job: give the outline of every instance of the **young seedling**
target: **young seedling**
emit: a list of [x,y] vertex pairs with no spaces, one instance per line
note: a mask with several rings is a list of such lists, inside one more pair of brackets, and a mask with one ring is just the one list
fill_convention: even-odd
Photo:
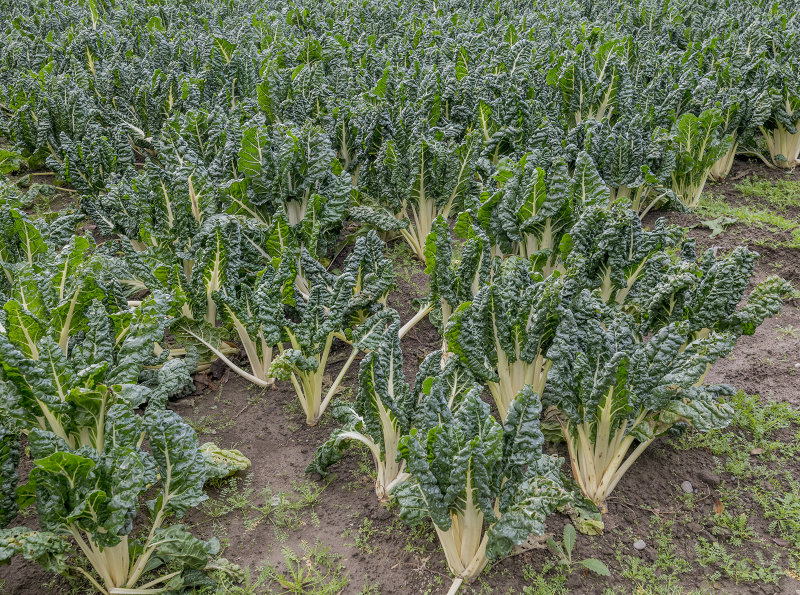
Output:
[[581,566],[601,576],[610,576],[610,572],[607,566],[601,560],[594,558],[588,558],[580,560],[573,560],[572,556],[576,542],[576,531],[573,525],[567,523],[564,527],[562,541],[557,543],[552,536],[548,536],[546,542],[548,547],[551,551],[558,559],[558,563],[571,569],[576,565]]

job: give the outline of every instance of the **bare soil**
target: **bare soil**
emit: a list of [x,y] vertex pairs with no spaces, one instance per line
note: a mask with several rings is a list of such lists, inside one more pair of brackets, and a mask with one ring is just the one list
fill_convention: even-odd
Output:
[[[225,448],[239,448],[252,462],[252,469],[237,480],[238,491],[252,488],[254,504],[263,505],[258,496],[265,487],[275,493],[292,490],[305,481],[325,486],[316,504],[299,512],[294,526],[284,532],[269,516],[253,525],[254,511],[248,516],[237,510],[215,519],[199,508],[185,519],[203,537],[217,536],[223,542],[225,558],[253,570],[267,562],[284,569],[281,548],[288,547],[299,553],[302,542],[323,544],[339,555],[350,580],[343,593],[446,593],[451,581],[444,558],[431,527],[415,533],[376,501],[367,453],[352,451],[326,480],[308,477],[303,470],[336,424],[327,413],[318,426],[309,428],[288,382],[264,391],[227,372],[197,380],[198,394],[173,403],[172,408],[198,426],[201,442],[212,441]],[[655,442],[622,480],[608,504],[604,535],[593,537],[579,535],[574,559],[600,558],[612,572],[607,579],[579,569],[570,574],[566,586],[570,593],[634,593],[640,585],[630,571],[633,559],[646,566],[655,562],[660,550],[652,535],[660,530],[669,535],[675,557],[686,559],[692,568],[677,574],[676,592],[700,589],[715,593],[736,594],[762,593],[795,595],[800,589],[799,580],[783,573],[778,584],[738,584],[697,563],[695,545],[699,535],[714,543],[707,521],[722,488],[735,481],[730,474],[716,472],[713,454],[704,449],[679,451],[666,439]],[[800,338],[784,329],[800,329],[800,303],[788,303],[780,316],[763,324],[752,337],[743,337],[730,357],[713,367],[708,381],[730,383],[746,392],[800,406]],[[800,288],[800,250],[759,245],[772,232],[736,225],[712,240],[695,215],[660,212],[647,220],[650,225],[657,215],[690,227],[700,249],[714,245],[725,251],[743,242],[759,252],[756,281],[778,273]],[[534,550],[497,563],[474,584],[462,588],[464,593],[518,593],[531,583],[524,573],[529,566],[538,571],[551,556],[547,550]],[[54,580],[37,567],[18,559],[0,570],[0,589],[5,593],[23,595],[64,592],[70,587],[61,577]],[[420,263],[396,267],[397,287],[389,300],[405,321],[416,311],[411,299],[424,295],[427,281]],[[411,383],[420,360],[440,343],[436,331],[426,319],[404,338],[405,373]],[[745,501],[757,539],[737,550],[737,556],[755,557],[756,552],[781,553],[757,504]],[[744,200],[732,185],[750,173],[773,178],[776,173],[750,161],[738,161],[730,179],[712,189],[733,202]],[[690,481],[696,489],[691,507],[681,499],[681,482]],[[330,375],[334,377],[346,356],[348,347],[340,344]],[[567,519],[556,513],[547,526],[558,536]],[[352,365],[345,386],[353,387],[358,367]],[[647,544],[641,552],[632,547],[638,538]],[[220,487],[210,489],[211,500],[221,497]],[[800,482],[800,463],[789,471]],[[284,592],[275,585],[258,593]],[[33,527],[32,519],[19,519]]]

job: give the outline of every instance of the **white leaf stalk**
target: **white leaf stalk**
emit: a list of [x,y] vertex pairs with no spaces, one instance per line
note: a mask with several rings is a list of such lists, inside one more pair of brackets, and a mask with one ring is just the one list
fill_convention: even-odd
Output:
[[[294,387],[306,417],[306,423],[310,426],[316,425],[326,410],[337,391],[349,368],[355,359],[359,350],[354,347],[341,370],[323,397],[323,379],[334,336],[332,332],[328,337],[321,353],[314,356],[318,362],[315,370],[302,370],[296,366],[291,367],[289,378]],[[288,332],[292,348],[301,350],[300,346],[293,334]],[[283,345],[279,343],[279,349],[283,352]]]
[[800,165],[800,119],[795,124],[797,132],[793,134],[788,131],[781,123],[778,123],[774,129],[768,129],[762,126],[760,128],[770,154],[771,164],[776,167],[790,169]]
[[478,577],[488,563],[486,552],[488,540],[488,534],[483,532],[484,522],[484,513],[474,505],[472,475],[471,469],[467,474],[467,479],[464,510],[456,514],[451,511],[451,526],[446,532],[433,523],[445,554],[448,565],[455,579],[447,595],[452,595],[456,593],[463,582],[469,582]]
[[426,304],[416,313],[399,329],[398,334],[401,339],[413,328],[433,310],[433,306],[430,304]]
[[498,359],[496,367],[499,381],[489,381],[487,384],[497,406],[501,421],[505,421],[512,402],[525,386],[529,385],[538,394],[543,394],[547,378],[552,362],[546,358],[539,352],[531,363],[521,359],[521,345],[515,341],[515,362],[510,361],[497,336],[497,325],[493,324],[494,343]]
[[733,141],[727,152],[713,164],[710,173],[712,180],[719,181],[727,177],[732,167],[738,148],[737,134],[734,130],[733,137]]
[[379,501],[383,503],[388,502],[392,490],[397,484],[409,478],[409,474],[404,471],[405,463],[396,461],[399,440],[403,436],[389,418],[388,412],[380,405],[380,412],[383,430],[385,456],[381,457],[379,445],[369,437],[357,431],[345,431],[340,434],[340,440],[353,440],[365,445],[369,449],[376,467],[375,493]]
[[510,364],[504,351],[498,347],[498,359],[497,372],[500,379],[499,382],[488,381],[488,386],[497,406],[501,420],[505,420],[509,409],[514,398],[526,385],[530,385],[537,394],[542,394],[546,383],[547,375],[552,363],[539,353],[531,363],[518,359]]
[[[612,430],[612,422],[613,386],[607,395],[598,419],[592,422],[586,421],[578,425],[562,421],[563,434],[566,438],[573,475],[583,494],[605,512],[605,501],[631,466],[654,440],[658,432],[648,433],[651,437],[641,442],[629,453],[637,439],[631,432],[646,420],[647,411],[643,411],[633,420],[627,420]],[[591,436],[596,433],[594,441]]]
[[[273,349],[263,343],[261,348],[265,348],[261,355],[258,355],[256,344],[248,335],[247,339],[250,347],[255,353],[254,360],[250,360],[251,366],[256,362],[256,367],[253,367],[253,373],[248,372],[231,361],[227,356],[238,352],[237,348],[226,346],[223,342],[223,346],[215,346],[199,334],[186,327],[182,327],[181,331],[186,333],[191,336],[203,345],[217,357],[225,363],[233,372],[245,379],[259,386],[266,387],[271,387],[274,383],[274,379],[268,375],[269,367],[264,368],[264,365],[268,358],[271,365]],[[246,343],[245,350],[250,359],[250,352]],[[240,340],[242,336],[240,333]],[[263,341],[263,334],[261,338]]]
[[620,186],[616,188],[610,186],[610,202],[614,202],[618,199],[627,198],[631,203],[632,208],[639,214],[641,220],[653,209],[661,205],[667,196],[663,189],[651,186],[647,184],[643,184],[637,187]]
[[424,248],[425,240],[432,229],[433,221],[440,215],[449,217],[455,196],[455,191],[441,210],[436,207],[436,201],[434,197],[426,194],[423,186],[420,190],[417,205],[406,204],[403,212],[409,223],[408,229],[401,229],[400,232],[415,255],[420,261],[425,262]]

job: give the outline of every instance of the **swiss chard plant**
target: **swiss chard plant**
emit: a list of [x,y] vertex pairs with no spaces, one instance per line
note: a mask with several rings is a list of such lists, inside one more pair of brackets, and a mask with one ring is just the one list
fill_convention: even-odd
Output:
[[676,159],[676,166],[671,176],[671,188],[687,208],[697,208],[703,190],[714,165],[729,149],[733,141],[731,136],[722,134],[723,115],[718,108],[709,108],[697,116],[690,113],[683,114],[674,125],[672,136]]
[[299,126],[279,123],[265,127],[253,121],[252,126],[244,127],[238,158],[238,171],[245,183],[232,186],[229,192],[231,207],[234,211],[256,218],[267,224],[272,223],[276,217],[283,217],[296,235],[300,243],[315,257],[323,256],[336,238],[350,201],[352,185],[349,174],[344,171],[328,138],[321,128],[310,125]]
[[483,220],[487,215],[482,214],[493,207],[497,210],[495,216],[499,234],[495,232],[503,252],[513,254],[541,262],[541,268],[549,272],[555,268],[559,243],[562,235],[573,219],[571,186],[566,163],[562,160],[552,164],[547,174],[536,162],[532,154],[527,154],[515,163],[506,161],[501,162],[494,176],[499,188],[494,195],[484,195],[478,217]]
[[563,285],[560,277],[552,276],[545,279],[531,271],[527,260],[515,257],[503,261],[491,282],[483,286],[472,301],[462,303],[451,317],[445,332],[448,349],[459,357],[476,378],[487,383],[498,409],[501,419],[505,419],[514,398],[526,386],[530,386],[538,393],[544,390],[551,362],[547,359],[546,354],[558,320],[558,311]]
[[318,450],[307,471],[327,474],[331,466],[341,460],[350,444],[361,443],[369,448],[376,466],[375,492],[380,501],[388,501],[393,488],[408,477],[402,457],[398,457],[400,440],[414,427],[429,428],[441,421],[440,412],[444,409],[454,411],[468,395],[479,396],[482,388],[457,358],[442,359],[441,350],[428,355],[420,366],[413,389],[404,380],[398,323],[393,323],[387,329],[378,347],[366,355],[361,363],[357,396],[354,403],[338,402],[333,405],[334,417],[343,424]]
[[567,164],[562,157],[546,161],[543,150],[524,155],[517,163],[507,158],[500,162],[493,177],[494,191],[485,190],[478,201],[473,201],[465,211],[460,214],[455,230],[460,236],[471,237],[479,230],[490,239],[492,256],[518,256],[529,259],[534,269],[546,275],[564,268],[562,240],[586,209],[608,205],[611,191],[599,174],[593,160],[587,152],[582,151],[577,154],[571,176]]
[[[277,353],[295,363],[304,361],[296,358],[298,354],[316,357],[318,366],[314,370],[306,369],[311,360],[299,364],[295,376],[280,371],[281,378],[298,380],[301,398],[319,393],[326,362],[334,340],[339,339],[352,343],[354,328],[368,329],[373,322],[384,319],[385,301],[393,282],[391,262],[383,256],[383,244],[374,231],[357,240],[353,250],[344,261],[343,270],[339,276],[330,273],[304,249],[296,257],[289,248],[284,258],[274,257],[266,267],[237,284],[227,284],[212,293],[212,299],[220,305],[222,317],[237,334],[247,356],[250,367],[249,372],[238,365],[221,349],[215,346],[213,329],[184,323],[178,327],[179,331],[193,338],[222,360],[236,373],[257,385],[267,387],[274,383],[275,377],[271,372]],[[337,382],[337,387],[358,352],[354,348]],[[299,289],[298,284],[311,289],[306,293]],[[380,317],[369,323],[373,315]],[[302,284],[296,280],[302,276]]]
[[23,197],[14,188],[4,200],[0,191],[0,266],[3,270],[3,274],[0,278],[0,291],[8,294],[17,280],[19,271],[24,270],[40,272],[51,265],[65,246],[70,243],[76,227],[82,216],[74,213],[65,212],[48,218],[32,218],[23,209]]
[[655,439],[677,424],[688,424],[702,431],[724,427],[731,420],[732,410],[721,398],[732,393],[732,389],[724,385],[703,385],[702,380],[710,364],[724,356],[734,347],[735,337],[725,333],[713,333],[703,338],[692,339],[689,323],[682,321],[670,323],[643,341],[632,319],[584,291],[564,314],[547,355],[552,362],[544,402],[556,407],[567,443],[573,474],[584,495],[602,509],[608,497],[628,470]]
[[211,296],[220,305],[221,318],[235,330],[237,338],[242,345],[250,367],[249,372],[234,363],[222,349],[210,341],[211,337],[196,328],[184,327],[184,332],[202,344],[236,373],[252,382],[261,386],[269,386],[275,381],[268,374],[281,337],[281,323],[283,316],[284,301],[292,295],[291,286],[294,276],[294,270],[290,265],[291,259],[279,262],[276,270],[271,264],[255,275],[252,284],[245,282],[227,288],[229,292],[215,291]]
[[774,128],[770,129],[763,127],[762,132],[773,164],[779,167],[786,168],[795,167],[800,161],[800,101],[787,98],[777,112]]
[[758,283],[750,290],[757,254],[743,247],[738,247],[722,257],[712,248],[697,259],[693,241],[687,241],[681,246],[681,250],[670,258],[663,254],[653,257],[651,265],[635,286],[624,306],[626,311],[637,319],[640,336],[646,336],[673,322],[684,321],[693,338],[703,338],[714,332],[724,332],[736,336],[751,335],[764,320],[779,313],[783,304],[793,293],[792,284],[776,276],[771,276]]
[[[202,573],[211,558],[220,550],[216,539],[202,541],[193,536],[183,524],[167,524],[171,518],[181,518],[187,510],[206,499],[202,487],[209,468],[192,429],[176,413],[157,408],[142,417],[135,413],[129,403],[119,402],[109,407],[102,424],[102,432],[77,448],[72,448],[52,432],[35,428],[28,435],[34,466],[27,483],[18,489],[24,505],[35,504],[40,530],[36,532],[21,526],[0,530],[0,565],[18,554],[43,565],[47,570],[63,573],[80,573],[100,594],[156,594],[210,582]],[[134,531],[134,522],[140,510],[140,500],[145,494],[154,496],[146,501],[147,517],[143,531]],[[149,445],[148,451],[141,448],[144,441]],[[76,545],[75,555],[67,556]]]
[[[34,466],[28,483],[18,489],[17,500],[25,506],[35,502],[41,532],[16,527],[0,532],[0,564],[19,553],[55,572],[79,572],[101,593],[155,593],[193,583],[219,545],[197,541],[182,525],[166,526],[165,522],[206,498],[201,489],[207,470],[194,433],[176,414],[163,410],[166,400],[191,385],[192,362],[176,359],[165,362],[166,350],[159,355],[154,347],[164,341],[170,307],[166,296],[153,295],[136,308],[109,312],[99,299],[77,306],[72,314],[84,323],[70,326],[66,351],[59,346],[60,328],[37,318],[14,300],[6,302],[6,330],[0,336],[0,411],[14,429],[4,428],[2,439],[3,494],[7,500],[17,477],[9,476],[20,431],[27,434]],[[142,496],[158,483],[160,493],[148,504],[151,523],[148,535],[141,539],[131,534]],[[71,537],[80,552],[77,562],[67,557],[66,537]],[[133,410],[146,401],[150,404],[144,418]],[[150,449],[141,448],[145,440]]]
[[675,167],[675,153],[669,145],[669,140],[655,123],[650,113],[637,114],[621,118],[612,125],[607,122],[596,122],[586,126],[585,141],[587,151],[592,158],[602,179],[609,186],[611,202],[624,197],[629,200],[633,209],[643,218],[654,208],[679,206],[679,201],[669,186],[669,177]]
[[327,442],[319,448],[308,470],[325,475],[330,467],[341,459],[350,443],[357,442],[365,445],[371,452],[376,468],[375,492],[380,501],[387,501],[394,486],[406,477],[403,460],[398,459],[399,440],[410,430],[418,400],[405,380],[403,372],[403,360],[398,333],[399,323],[393,323],[385,331],[378,346],[364,357],[359,370],[356,403],[339,402],[334,405],[333,415],[343,424],[342,428],[335,430]]
[[73,450],[102,439],[108,412],[119,401],[136,407],[147,400],[164,404],[169,397],[182,392],[191,382],[189,375],[193,363],[182,358],[165,362],[166,352],[157,355],[153,346],[163,342],[168,320],[165,314],[166,305],[154,295],[133,311],[109,314],[99,301],[89,304],[81,314],[87,318],[87,328],[70,336],[69,351],[65,353],[57,343],[57,329],[39,322],[11,301],[5,306],[15,314],[7,319],[7,334],[0,334],[0,359],[2,386],[0,409],[23,430],[40,429],[50,432]]
[[[401,330],[401,337],[419,320],[432,311],[442,334],[453,312],[462,303],[471,300],[479,290],[491,277],[492,262],[490,242],[480,228],[469,228],[467,238],[460,247],[459,254],[454,254],[453,247],[454,243],[447,220],[441,215],[434,222],[431,233],[425,239],[425,249],[426,271],[430,280],[430,294],[426,303]],[[447,353],[445,340],[443,352]]]
[[425,261],[425,241],[439,215],[446,218],[457,211],[470,193],[474,192],[476,162],[479,143],[477,134],[470,134],[460,141],[416,129],[396,140],[388,140],[376,160],[374,178],[380,180],[373,192],[380,192],[379,199],[396,218],[408,222],[408,226],[398,229],[414,254],[421,260]]
[[[282,333],[279,346],[280,354],[273,360],[269,374],[277,379],[291,381],[300,400],[309,425],[316,424],[327,407],[348,370],[359,352],[369,350],[378,345],[386,325],[397,318],[397,313],[391,309],[378,310],[358,326],[354,328],[349,324],[354,314],[377,301],[380,295],[372,295],[370,300],[363,301],[361,293],[353,293],[358,283],[346,261],[342,273],[338,276],[330,274],[304,250],[301,260],[311,290],[307,297],[296,290],[292,306],[279,314]],[[351,351],[341,370],[323,397],[323,379],[333,343],[338,338],[351,342]]]
[[664,219],[656,220],[652,230],[645,229],[639,217],[626,201],[621,201],[609,206],[587,208],[564,237],[561,247],[562,268],[569,268],[572,275],[579,279],[580,287],[599,290],[602,301],[613,301],[618,304],[626,304],[633,289],[662,262],[663,258],[670,259],[677,250],[685,232],[679,227],[667,225]]
[[397,486],[393,493],[400,507],[400,517],[413,526],[428,518],[432,521],[450,569],[455,578],[450,593],[455,593],[461,584],[476,579],[487,565],[510,554],[515,546],[522,544],[532,535],[543,535],[547,517],[555,508],[568,502],[571,494],[563,487],[559,458],[542,454],[541,449],[544,439],[539,428],[541,405],[538,396],[527,386],[513,401],[504,424],[500,424],[490,415],[489,406],[474,393],[469,393],[454,413],[445,407],[439,408],[441,421],[426,430],[413,429],[400,443],[400,455],[405,459],[408,478]]

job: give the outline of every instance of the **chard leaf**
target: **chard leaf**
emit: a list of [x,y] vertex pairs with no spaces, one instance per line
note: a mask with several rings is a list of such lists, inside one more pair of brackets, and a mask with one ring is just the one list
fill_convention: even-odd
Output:
[[162,483],[161,493],[157,499],[148,501],[148,506],[154,514],[173,514],[180,519],[189,508],[197,505],[209,497],[202,492],[207,475],[206,459],[200,451],[195,431],[174,412],[162,409],[152,411],[148,409],[144,422],[153,456],[157,464]]
[[[19,435],[10,428],[0,424],[0,529],[5,528],[16,515],[18,509],[16,496],[18,477],[17,470],[20,454]],[[0,554],[0,560],[4,557]]]
[[21,554],[25,560],[39,564],[47,571],[62,574],[68,569],[67,560],[72,547],[65,539],[52,532],[42,531],[33,531],[25,527],[14,527],[0,530],[0,565],[8,564],[14,555]]

